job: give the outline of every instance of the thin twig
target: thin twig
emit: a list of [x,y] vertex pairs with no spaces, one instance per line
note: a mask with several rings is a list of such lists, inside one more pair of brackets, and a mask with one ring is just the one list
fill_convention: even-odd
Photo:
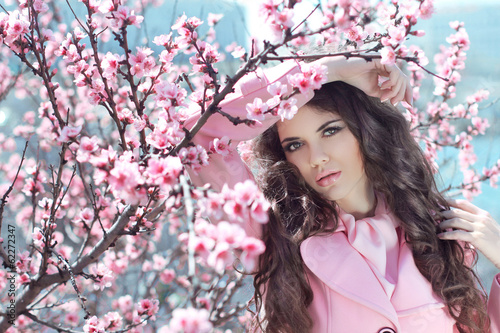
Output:
[[[190,187],[188,183],[185,175],[181,175],[179,179],[183,190],[184,200],[188,230],[189,239],[188,243],[194,240],[195,235],[194,228],[194,223],[195,213],[193,203],[193,199],[191,198]],[[190,243],[188,246],[188,278],[192,281],[195,276],[195,265],[194,250]]]
[[44,295],[43,295],[38,299],[34,301],[33,302],[27,310],[32,311],[30,310],[35,310],[33,307],[37,305],[39,303],[49,295],[55,290],[59,287],[60,284],[55,284],[51,286],[51,288],[45,291]]
[[42,320],[40,319],[36,316],[29,312],[24,312],[23,315],[42,325],[46,326],[55,330],[58,332],[78,333],[82,333],[84,331],[79,331],[68,328],[64,328]]
[[493,101],[488,104],[483,106],[480,108],[479,109],[481,110],[486,109],[494,105],[500,101],[500,97],[497,98]]
[[191,91],[192,92],[196,91],[195,90],[192,85],[186,73],[182,73],[182,77],[188,85]]
[[308,20],[311,15],[320,7],[320,4],[318,4],[309,14],[306,18],[299,23],[291,32],[293,35],[293,32],[297,29]]
[[67,261],[67,260],[58,253],[56,251],[52,250],[52,251],[60,261],[64,264],[66,269],[70,275],[70,277],[71,283],[77,295],[81,302],[81,306],[87,316],[90,316],[90,312],[86,309],[85,302],[86,300],[81,294],[76,283],[76,280],[70,264]]
[[68,0],[66,0],[66,2],[74,16],[74,17],[79,24],[87,34],[87,35],[91,34],[89,32],[79,19]]
[[3,216],[4,209],[7,202],[7,200],[14,187],[15,183],[16,182],[21,169],[23,164],[28,146],[28,141],[26,141],[19,166],[13,181],[12,183],[4,194],[1,200],[0,209],[0,232],[2,228]]

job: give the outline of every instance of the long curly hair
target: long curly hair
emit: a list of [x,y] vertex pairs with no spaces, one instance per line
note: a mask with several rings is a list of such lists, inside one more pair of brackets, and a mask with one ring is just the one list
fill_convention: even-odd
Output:
[[[367,95],[358,89],[342,82],[333,82],[324,85],[307,104],[321,112],[334,112],[339,114],[359,143],[365,171],[375,190],[383,194],[391,210],[401,221],[406,240],[412,250],[415,263],[421,273],[430,282],[435,293],[443,299],[460,332],[483,332],[490,322],[485,307],[487,295],[476,286],[481,282],[467,261],[465,252],[471,250],[455,241],[444,241],[437,238],[437,222],[442,218],[440,212],[450,207],[437,189],[433,171],[410,132],[408,123],[402,114],[395,108]],[[253,141],[253,148],[257,172],[256,179],[262,191],[271,204],[268,223],[264,228],[265,253],[261,255],[257,273],[254,277],[255,301],[257,310],[256,323],[264,332],[275,333],[279,332],[302,333],[309,331],[313,324],[307,310],[313,298],[300,253],[300,244],[307,238],[316,234],[334,232],[338,225],[338,216],[335,203],[325,199],[305,183],[296,167],[286,161],[275,124]]]

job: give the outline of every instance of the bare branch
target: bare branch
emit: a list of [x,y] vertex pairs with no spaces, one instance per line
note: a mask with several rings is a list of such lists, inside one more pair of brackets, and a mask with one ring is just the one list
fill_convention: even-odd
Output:
[[58,332],[79,333],[83,333],[83,331],[79,331],[68,328],[64,328],[60,326],[57,326],[53,324],[46,321],[44,321],[40,319],[36,316],[29,312],[26,312],[22,314],[27,317],[40,324],[53,329],[57,331]]

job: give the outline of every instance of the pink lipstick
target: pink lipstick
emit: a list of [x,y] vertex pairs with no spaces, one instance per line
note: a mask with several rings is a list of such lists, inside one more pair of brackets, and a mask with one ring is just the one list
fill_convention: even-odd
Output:
[[324,187],[329,186],[333,184],[339,179],[341,175],[341,171],[335,171],[337,172],[331,171],[327,171],[320,173],[316,178],[316,182],[319,186]]

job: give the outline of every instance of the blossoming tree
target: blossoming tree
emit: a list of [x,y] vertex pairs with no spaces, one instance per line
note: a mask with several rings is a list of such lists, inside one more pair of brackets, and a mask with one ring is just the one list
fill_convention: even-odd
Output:
[[[37,110],[22,110],[22,123],[12,124],[12,135],[0,134],[1,163],[0,252],[4,268],[0,271],[0,332],[203,332],[245,329],[247,300],[237,293],[244,285],[245,271],[251,271],[264,248],[263,241],[246,235],[243,224],[249,222],[266,223],[268,205],[254,183],[249,181],[215,191],[210,186],[196,187],[191,184],[185,167],[198,170],[211,162],[211,154],[250,154],[243,144],[236,149],[227,137],[216,138],[210,147],[195,146],[190,140],[212,115],[219,113],[236,126],[251,126],[269,112],[289,119],[297,110],[293,95],[319,88],[325,77],[324,68],[304,66],[304,72],[288,78],[294,91],[287,91],[281,84],[269,87],[269,100],[256,99],[247,105],[248,119],[236,119],[217,108],[242,77],[258,67],[287,58],[317,58],[327,56],[381,58],[383,63],[399,62],[411,73],[415,104],[401,107],[428,159],[439,169],[438,151],[445,146],[456,147],[464,180],[453,186],[469,198],[480,193],[481,182],[489,180],[493,186],[498,181],[499,162],[476,171],[472,137],[484,133],[489,123],[479,115],[479,103],[489,97],[484,89],[464,99],[454,96],[470,43],[462,22],[451,22],[448,43],[435,58],[436,66],[429,72],[426,54],[407,40],[425,35],[414,26],[434,12],[431,0],[381,2],[375,5],[363,0],[329,1],[316,7],[314,14],[323,20],[319,28],[295,19],[298,0],[263,0],[259,11],[269,28],[270,40],[249,42],[249,46],[231,44],[226,51],[219,49],[214,28],[223,15],[210,13],[206,18],[180,16],[173,26],[151,40],[155,47],[132,43],[128,33],[144,25],[143,9],[160,1],[86,0],[64,4],[73,12],[86,11],[66,22],[58,10],[62,0],[20,0],[14,9],[0,11],[0,104],[9,94],[36,101]],[[192,129],[184,126],[188,108],[199,107],[203,115]],[[335,52],[305,55],[296,48],[315,43]],[[219,66],[227,56],[242,64],[236,72],[223,73]],[[419,91],[423,79],[434,79],[434,97],[420,96]],[[203,38],[198,30],[208,25],[208,32]],[[188,54],[190,63],[180,61]]]

